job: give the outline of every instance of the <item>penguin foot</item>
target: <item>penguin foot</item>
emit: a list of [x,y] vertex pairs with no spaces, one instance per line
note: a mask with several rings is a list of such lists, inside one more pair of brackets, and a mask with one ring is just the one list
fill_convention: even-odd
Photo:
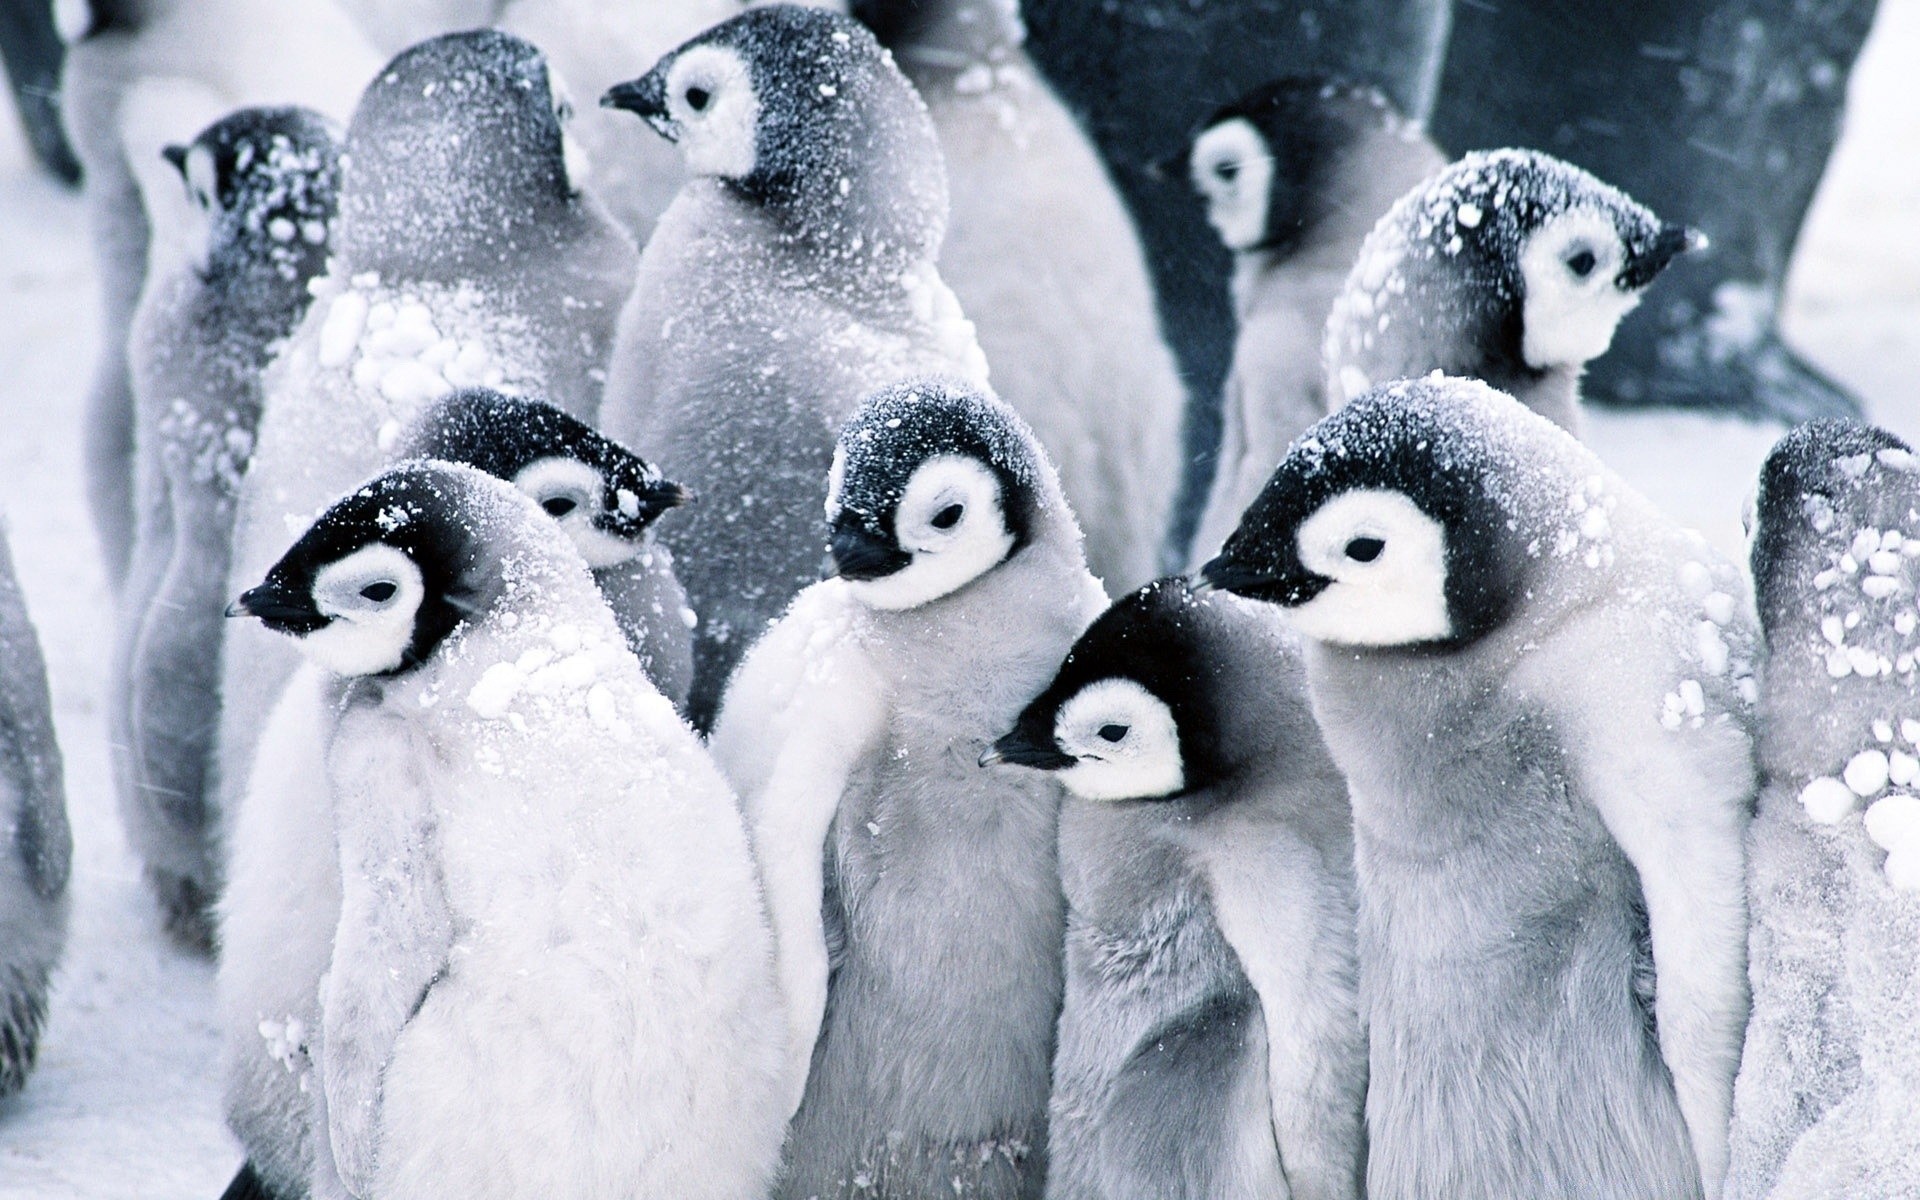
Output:
[[212,958],[217,951],[217,925],[213,909],[214,895],[197,880],[149,866],[146,876],[160,906],[163,925],[168,933],[183,949]]
[[48,980],[46,974],[16,967],[0,969],[0,1098],[12,1095],[23,1087],[36,1062],[40,1032],[45,1020]]
[[268,1187],[255,1171],[251,1160],[243,1163],[233,1179],[222,1194],[220,1200],[286,1200],[281,1194]]

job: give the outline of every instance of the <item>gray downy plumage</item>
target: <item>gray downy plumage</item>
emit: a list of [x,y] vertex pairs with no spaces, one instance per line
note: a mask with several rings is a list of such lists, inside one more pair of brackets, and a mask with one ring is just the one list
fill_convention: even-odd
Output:
[[1221,441],[1213,480],[1187,558],[1194,567],[1216,554],[1295,437],[1328,412],[1320,349],[1329,314],[1368,233],[1402,194],[1446,165],[1440,151],[1377,90],[1318,76],[1288,76],[1265,85],[1216,111],[1194,137],[1185,160],[1194,188],[1208,205],[1210,222],[1234,258],[1232,290],[1238,330],[1223,399]]
[[633,110],[682,147],[693,177],[662,218],[646,248],[610,370],[603,424],[612,436],[649,449],[667,471],[713,496],[664,534],[698,618],[692,715],[699,726],[710,722],[734,662],[817,571],[820,558],[818,519],[836,429],[865,394],[897,380],[931,374],[957,375],[983,386],[987,371],[970,327],[934,266],[946,222],[947,192],[940,149],[924,105],[869,32],[855,21],[820,10],[778,5],[748,11],[673,51],[640,80],[611,89],[602,103]]
[[1162,580],[1119,601],[1080,638],[1056,677],[989,757],[1055,772],[1071,793],[1062,811],[1060,857],[1068,913],[1066,990],[1053,1069],[1047,1194],[1050,1200],[1308,1200],[1356,1200],[1364,1193],[1366,1049],[1357,1007],[1351,817],[1343,780],[1329,757],[1309,708],[1300,648],[1264,606],[1217,593],[1200,599],[1180,580]]
[[1469,154],[1401,198],[1368,236],[1328,319],[1322,355],[1330,406],[1335,408],[1377,385],[1434,371],[1482,379],[1577,435],[1580,409],[1579,382],[1587,362],[1605,352],[1618,323],[1674,257],[1703,243],[1695,231],[1663,221],[1623,193],[1570,164],[1535,151],[1499,150]]
[[1153,291],[1137,232],[1092,144],[1028,56],[1017,0],[860,0],[852,10],[875,30],[926,102],[946,159],[952,210],[940,268],[978,331],[998,392],[1028,421],[1059,467],[1063,487],[1086,532],[1089,568],[1110,588],[1129,590],[1158,573],[1170,510],[1182,473],[1185,389],[1159,327]]
[[[1056,853],[1060,785],[1030,772],[981,772],[976,761],[1046,681],[1104,597],[1084,566],[1078,531],[1044,452],[1015,413],[962,384],[925,382],[890,388],[866,400],[841,436],[829,517],[839,576],[811,587],[743,662],[714,733],[715,756],[742,792],[785,974],[802,954],[806,924],[820,970],[811,1013],[802,1013],[804,1093],[790,1129],[780,1197],[1038,1198],[1046,1168],[1048,1071],[1061,995],[1063,910]],[[780,823],[797,803],[825,807],[812,841],[778,836]],[[780,884],[798,869],[813,871],[813,893],[790,894]],[[856,687],[840,671],[850,657],[863,663]],[[942,558],[964,554],[969,570],[949,572]],[[831,747],[838,760],[821,767],[815,748]],[[847,727],[864,709],[868,722],[850,737]],[[814,762],[816,774],[795,778],[798,762]]]
[[35,1065],[51,977],[65,944],[68,924],[71,839],[66,810],[61,753],[56,740],[44,663],[15,573],[4,533],[0,528],[0,829],[7,833],[0,845],[0,1097],[10,1096],[22,1088]]
[[[307,315],[269,367],[255,453],[241,488],[229,585],[234,594],[257,580],[319,509],[381,467],[408,422],[427,404],[463,385],[537,394],[584,421],[595,419],[617,312],[631,284],[635,253],[628,238],[566,174],[560,121],[543,58],[535,48],[511,36],[483,30],[437,37],[401,53],[368,87],[349,127],[332,259]],[[225,809],[244,787],[260,722],[295,665],[294,650],[251,624],[229,623],[222,667],[218,801]]]
[[209,801],[219,704],[219,667],[235,501],[252,449],[262,401],[260,375],[273,350],[296,327],[311,300],[307,283],[323,271],[338,185],[339,130],[308,109],[241,109],[166,153],[177,172],[170,185],[185,188],[204,240],[169,276],[155,275],[142,297],[129,350],[137,408],[135,544],[119,606],[111,693],[110,738],[123,823],[162,905],[168,928],[189,945],[210,951],[213,931],[207,905],[219,886],[217,807]]
[[1917,883],[1888,852],[1916,854],[1911,818],[1904,835],[1894,820],[1920,776],[1920,687],[1911,601],[1920,571],[1920,540],[1906,541],[1905,531],[1920,533],[1920,465],[1903,442],[1880,430],[1838,421],[1817,421],[1794,430],[1773,450],[1760,476],[1752,544],[1753,575],[1768,655],[1762,698],[1760,756],[1766,782],[1750,838],[1752,1016],[1736,1092],[1728,1196],[1737,1199],[1910,1195],[1920,1188],[1920,1143],[1903,1090],[1920,1061],[1911,1044],[1911,1014],[1920,986],[1920,905],[1893,880]]
[[1577,1195],[1615,1200],[1718,1196],[1726,1165],[1728,1110],[1747,1012],[1744,838],[1755,788],[1751,740],[1755,628],[1739,574],[1694,535],[1676,528],[1562,431],[1477,381],[1435,378],[1378,389],[1335,412],[1299,440],[1203,578],[1210,584],[1273,603],[1315,643],[1307,660],[1314,711],[1350,787],[1354,815],[1362,1007],[1370,1031],[1368,1195],[1379,1200]]

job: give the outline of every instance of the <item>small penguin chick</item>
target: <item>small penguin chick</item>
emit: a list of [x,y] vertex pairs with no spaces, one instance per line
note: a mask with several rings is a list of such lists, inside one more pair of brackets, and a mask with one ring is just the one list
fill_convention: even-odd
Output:
[[325,117],[304,108],[282,107],[240,110],[211,125],[189,143],[165,146],[162,156],[179,172],[192,208],[206,224],[194,262],[203,278],[243,275],[267,265],[284,280],[305,282],[323,270],[339,187],[341,130]]
[[1235,259],[1233,285],[1238,332],[1223,401],[1222,429],[1213,482],[1192,545],[1195,566],[1216,552],[1294,438],[1328,411],[1320,347],[1331,309],[1370,230],[1403,194],[1446,164],[1439,150],[1378,91],[1321,76],[1288,76],[1263,85],[1214,113],[1191,142],[1187,157],[1191,181],[1208,206],[1208,218]]
[[1628,196],[1572,165],[1539,152],[1509,149],[1469,154],[1404,196],[1370,233],[1328,320],[1323,352],[1330,406],[1336,408],[1377,384],[1437,371],[1483,379],[1569,430],[1577,431],[1580,377],[1586,364],[1606,351],[1618,324],[1676,255],[1705,245],[1697,231],[1663,221]]

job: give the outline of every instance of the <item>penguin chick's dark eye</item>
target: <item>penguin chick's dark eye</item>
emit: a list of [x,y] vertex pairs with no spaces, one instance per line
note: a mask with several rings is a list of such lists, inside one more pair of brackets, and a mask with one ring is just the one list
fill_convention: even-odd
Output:
[[1369,563],[1377,559],[1384,549],[1384,540],[1372,537],[1358,537],[1349,541],[1345,548],[1345,553],[1348,558],[1361,563]]
[[695,111],[704,111],[710,102],[711,94],[707,89],[696,87],[688,87],[684,93],[687,104]]
[[1590,275],[1597,264],[1597,259],[1594,253],[1590,250],[1583,248],[1566,259],[1566,264],[1568,268],[1576,277],[1584,279]]
[[948,506],[940,511],[931,519],[930,523],[934,528],[945,530],[953,528],[960,520],[964,511],[963,505],[956,503]]
[[398,588],[395,583],[388,581],[377,581],[362,588],[360,594],[363,598],[376,603],[383,603],[391,599],[396,595]]
[[1098,731],[1098,736],[1109,743],[1117,743],[1121,741],[1127,736],[1130,727],[1126,725],[1110,723],[1101,727]]
[[1214,173],[1220,179],[1227,182],[1231,182],[1236,179],[1240,169],[1240,163],[1230,160],[1221,162],[1214,167]]
[[566,496],[555,496],[542,501],[541,505],[545,512],[556,518],[563,517],[575,510],[578,504],[574,498]]

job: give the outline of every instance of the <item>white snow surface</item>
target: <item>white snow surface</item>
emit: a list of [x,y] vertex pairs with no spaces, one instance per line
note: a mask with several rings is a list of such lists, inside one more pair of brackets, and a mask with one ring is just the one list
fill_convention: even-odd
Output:
[[[46,651],[63,751],[75,844],[73,923],[37,1070],[22,1094],[0,1105],[0,1199],[85,1196],[98,1200],[213,1200],[239,1165],[239,1149],[221,1124],[212,965],[185,956],[167,941],[114,814],[102,712],[111,632],[110,607],[83,500],[79,426],[87,373],[97,343],[94,270],[79,202],[34,171],[10,114],[0,120],[0,349],[0,493],[21,578]],[[1783,314],[1789,340],[1867,399],[1871,417],[1911,441],[1920,437],[1920,243],[1910,221],[1920,202],[1920,107],[1911,103],[1911,78],[1920,68],[1920,1],[1889,0],[1857,69],[1847,130],[1803,236]],[[1726,551],[1742,552],[1739,513],[1776,430],[1679,415],[1618,416],[1589,410],[1589,441],[1637,487]],[[1873,823],[1908,824],[1890,812]]]

